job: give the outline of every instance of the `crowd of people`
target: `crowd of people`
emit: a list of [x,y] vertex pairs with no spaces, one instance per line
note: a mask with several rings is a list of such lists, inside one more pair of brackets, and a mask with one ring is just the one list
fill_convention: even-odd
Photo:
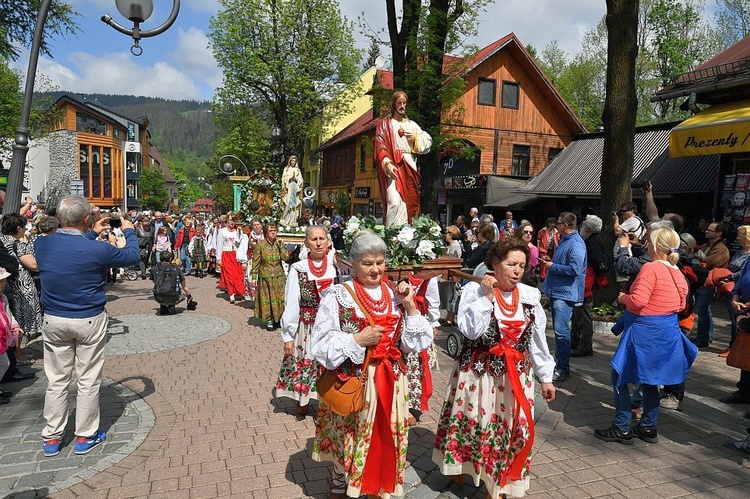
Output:
[[[215,275],[230,304],[252,299],[258,326],[281,334],[280,365],[274,395],[293,399],[298,418],[307,416],[311,401],[318,400],[312,459],[333,463],[330,497],[403,495],[409,428],[417,424],[433,393],[431,370],[437,365],[434,342],[439,325],[454,327],[464,336],[439,415],[432,458],[440,471],[462,485],[469,477],[476,487],[483,481],[491,498],[523,496],[528,489],[534,433],[534,398],[536,381],[546,402],[555,400],[556,386],[570,378],[572,360],[594,355],[592,311],[598,290],[608,286],[608,276],[614,268],[620,288],[616,303],[624,311],[612,331],[621,338],[612,360],[611,380],[615,413],[611,427],[593,431],[597,439],[631,445],[634,438],[657,444],[659,409],[681,410],[687,374],[699,351],[713,341],[710,305],[718,290],[724,292],[730,318],[747,316],[750,309],[750,277],[746,264],[750,249],[750,225],[737,230],[738,252],[730,255],[730,229],[722,223],[708,223],[701,238],[687,233],[682,216],[672,213],[659,217],[650,184],[646,189],[646,221],[637,215],[637,206],[627,202],[613,217],[615,248],[604,248],[601,217],[563,212],[547,219],[541,230],[507,212],[501,222],[473,207],[444,228],[446,253],[461,260],[468,277],[456,287],[445,317],[441,318],[437,279],[411,274],[396,282],[387,276],[385,242],[372,231],[362,230],[354,234],[347,256],[352,278],[342,277],[337,256],[346,222],[335,212],[332,219],[315,220],[308,211],[298,218],[307,227],[302,250],[284,242],[275,223],[253,219],[247,225],[241,213],[208,218],[155,212],[105,213],[76,196],[63,198],[55,217],[32,213],[28,204],[18,213],[3,216],[0,252],[0,327],[0,373],[7,382],[34,376],[18,369],[29,362],[22,350],[23,341],[42,335],[48,388],[45,399],[44,456],[59,454],[67,422],[68,384],[74,369],[78,378],[75,452],[84,455],[107,438],[99,428],[98,394],[106,341],[105,284],[116,283],[123,270],[137,266],[141,278],[166,265],[178,267],[183,293],[189,294],[185,276]],[[328,401],[353,383],[361,390],[362,404],[345,412]],[[729,403],[750,403],[750,371],[742,370],[736,391],[720,400]],[[551,313],[555,350],[549,350],[545,333],[547,313]],[[750,442],[728,441],[729,447],[750,452]],[[161,304],[159,314],[177,314],[174,305]],[[324,374],[336,380],[319,393]],[[0,391],[0,403],[9,403],[13,394]],[[733,322],[731,341],[743,330]],[[687,339],[696,321],[697,337]]]

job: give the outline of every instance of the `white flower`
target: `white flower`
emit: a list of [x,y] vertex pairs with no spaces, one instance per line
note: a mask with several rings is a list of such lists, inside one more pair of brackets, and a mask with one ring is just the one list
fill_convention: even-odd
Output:
[[421,240],[416,250],[416,254],[424,257],[428,259],[436,258],[436,254],[433,252],[434,246],[434,242],[427,240]]
[[396,237],[399,242],[405,246],[409,245],[409,243],[414,239],[415,229],[407,225],[400,230]]
[[348,227],[344,230],[344,234],[350,235],[354,234],[359,231],[359,225],[358,221],[356,222],[353,221],[354,217],[352,217],[352,221],[351,219],[347,226]]
[[440,236],[441,232],[441,228],[437,225],[432,225],[434,226],[430,227],[429,231],[431,235],[436,237]]

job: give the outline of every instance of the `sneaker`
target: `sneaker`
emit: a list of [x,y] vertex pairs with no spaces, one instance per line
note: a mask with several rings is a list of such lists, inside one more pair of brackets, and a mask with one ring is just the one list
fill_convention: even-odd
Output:
[[268,331],[274,331],[275,327],[273,321],[268,321],[266,325],[267,332]]
[[729,439],[725,444],[725,446],[731,449],[736,450],[747,453],[750,453],[750,437],[743,440],[735,440]]
[[632,445],[633,431],[623,432],[613,424],[611,427],[603,430],[595,430],[595,436],[601,440],[608,442],[616,442],[627,445]]
[[229,298],[229,302],[230,304],[234,304],[235,302],[235,295],[233,294],[231,294]]
[[75,454],[79,455],[86,454],[94,448],[103,442],[106,438],[106,432],[99,432],[93,436],[89,438],[81,437],[76,438],[75,450]]
[[648,443],[658,443],[658,432],[657,428],[649,429],[644,428],[639,424],[632,428],[631,432],[633,436],[642,440]]
[[682,409],[682,402],[677,399],[677,397],[672,394],[668,394],[663,398],[661,399],[660,404],[660,408],[681,411]]
[[569,379],[570,375],[569,371],[564,371],[558,370],[556,369],[553,374],[553,382],[563,382]]
[[61,440],[57,439],[52,439],[48,440],[43,440],[43,451],[45,457],[52,457],[57,455],[60,453],[61,445]]

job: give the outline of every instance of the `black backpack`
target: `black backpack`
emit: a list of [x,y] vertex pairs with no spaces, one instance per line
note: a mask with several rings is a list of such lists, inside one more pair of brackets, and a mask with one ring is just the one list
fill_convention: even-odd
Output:
[[161,304],[173,305],[181,301],[180,274],[180,270],[178,266],[171,264],[166,264],[159,263],[153,270],[153,276],[154,284],[153,293],[157,302]]

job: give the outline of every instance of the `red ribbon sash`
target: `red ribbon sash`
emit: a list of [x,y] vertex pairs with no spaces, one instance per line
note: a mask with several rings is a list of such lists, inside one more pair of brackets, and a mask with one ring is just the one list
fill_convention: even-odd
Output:
[[521,410],[525,414],[529,427],[529,437],[525,442],[523,448],[514,456],[510,466],[502,471],[501,480],[501,486],[505,486],[507,478],[514,480],[520,480],[528,457],[532,449],[535,434],[534,427],[534,422],[531,412],[531,407],[524,393],[516,363],[523,359],[523,354],[514,347],[523,331],[526,324],[525,320],[501,320],[504,331],[504,335],[500,342],[488,351],[497,356],[505,356],[507,371],[515,401],[514,414],[514,422],[511,435],[515,435],[519,430],[519,417]]
[[382,490],[391,493],[395,491],[397,473],[396,468],[397,453],[390,422],[395,380],[393,366],[401,357],[401,351],[395,346],[399,336],[401,316],[393,314],[372,316],[375,324],[384,328],[384,332],[379,343],[372,354],[370,363],[375,366],[375,374],[374,379],[377,392],[377,405],[370,446],[363,471],[361,492],[365,494],[377,494]]

